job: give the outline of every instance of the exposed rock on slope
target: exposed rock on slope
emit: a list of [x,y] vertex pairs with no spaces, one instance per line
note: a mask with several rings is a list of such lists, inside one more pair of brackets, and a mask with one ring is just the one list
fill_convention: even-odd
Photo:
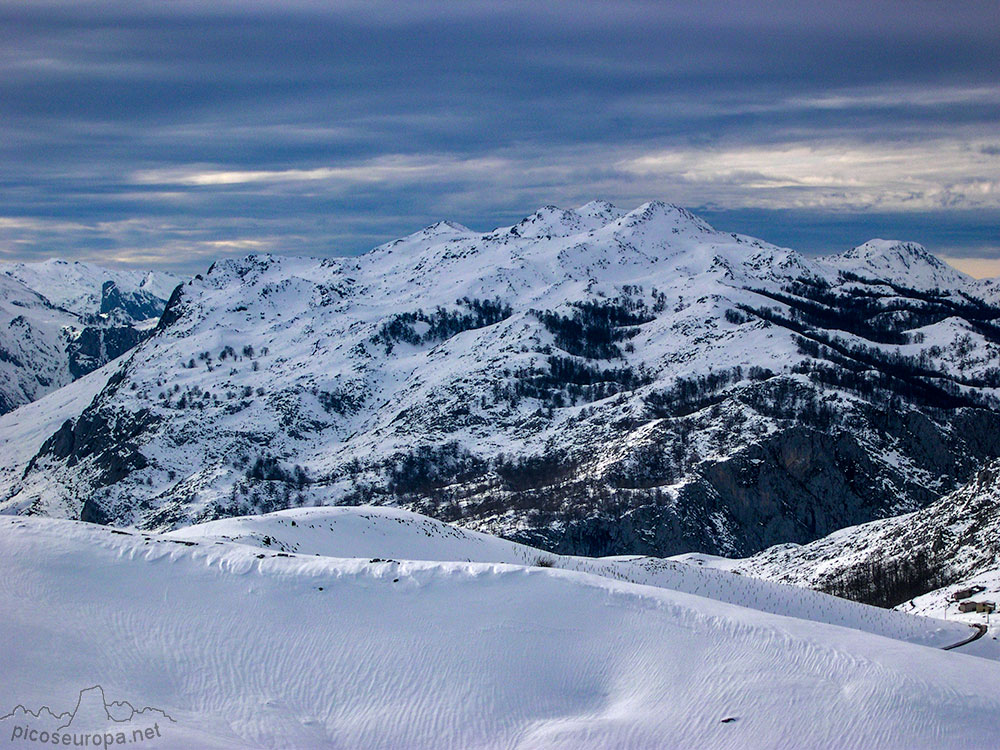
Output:
[[36,264],[0,264],[0,376],[0,415],[32,401],[100,367],[132,348],[149,333],[141,322],[159,316],[169,293],[168,282],[178,283],[171,275],[107,270],[93,265],[52,260]]

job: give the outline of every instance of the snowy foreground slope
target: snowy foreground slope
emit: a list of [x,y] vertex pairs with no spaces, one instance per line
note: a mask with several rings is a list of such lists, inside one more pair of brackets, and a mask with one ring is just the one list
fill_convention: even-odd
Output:
[[159,734],[150,747],[455,748],[922,748],[991,746],[1000,720],[1000,664],[839,627],[756,611],[688,594],[562,569],[479,562],[391,561],[282,553],[215,539],[215,529],[198,542],[50,519],[0,517],[0,634],[0,700],[11,714],[0,720],[0,742],[8,742],[16,727],[43,726],[49,715],[26,715],[42,706],[77,713],[60,719],[75,729],[85,708],[126,700],[147,710],[131,721],[156,723]]
[[596,201],[572,210],[544,207],[517,224],[483,233],[444,221],[355,258],[320,259],[255,256],[221,261],[173,294],[155,333],[131,353],[87,407],[66,417],[27,459],[0,476],[0,509],[9,513],[101,520],[111,525],[163,531],[209,520],[305,505],[392,504],[560,553],[669,555],[694,551],[743,557],[780,542],[808,542],[839,528],[923,508],[968,480],[984,461],[1000,456],[1000,307],[990,289],[955,271],[914,243],[876,240],[838,255],[814,259],[751,237],[721,232],[680,207],[654,201],[628,212]]
[[401,509],[377,507],[334,507],[293,509],[264,515],[225,519],[189,527],[164,535],[168,538],[204,542],[237,542],[276,552],[335,557],[360,557],[405,560],[441,560],[545,566],[590,573],[626,582],[644,584],[702,596],[771,613],[848,627],[901,640],[939,647],[960,642],[971,634],[966,625],[930,620],[861,604],[807,589],[709,569],[697,569],[679,562],[650,557],[597,558],[555,555],[527,546],[445,523]]

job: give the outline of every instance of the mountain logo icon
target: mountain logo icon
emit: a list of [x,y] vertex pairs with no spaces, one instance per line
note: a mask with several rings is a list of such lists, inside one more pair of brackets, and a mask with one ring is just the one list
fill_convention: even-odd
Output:
[[163,728],[176,721],[163,710],[150,706],[137,707],[128,701],[109,701],[102,686],[98,684],[80,690],[74,708],[58,713],[46,704],[34,711],[20,703],[8,713],[0,717],[0,728],[11,726],[10,735],[0,731],[0,739],[9,738],[10,742],[33,742],[45,744],[84,744],[94,747],[109,747],[119,744],[131,744],[142,741],[152,741],[161,737]]

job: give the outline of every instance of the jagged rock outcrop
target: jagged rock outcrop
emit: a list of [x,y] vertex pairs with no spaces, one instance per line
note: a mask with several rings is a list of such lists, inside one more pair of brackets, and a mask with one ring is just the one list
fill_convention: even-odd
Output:
[[103,283],[101,290],[100,314],[107,314],[117,311],[121,311],[134,320],[138,321],[158,317],[164,309],[164,300],[144,290],[139,289],[123,293],[114,280],[108,280]]
[[130,350],[147,337],[149,332],[140,330],[130,326],[97,327],[87,326],[70,342],[67,348],[70,374],[76,379],[93,371]]

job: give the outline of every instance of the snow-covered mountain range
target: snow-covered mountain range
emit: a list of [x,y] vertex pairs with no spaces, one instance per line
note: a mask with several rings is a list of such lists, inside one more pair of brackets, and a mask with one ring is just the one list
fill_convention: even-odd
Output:
[[83,262],[71,262],[53,258],[42,262],[30,263],[0,263],[0,274],[17,280],[43,296],[55,306],[63,308],[81,316],[107,315],[116,310],[123,311],[129,320],[138,321],[160,316],[165,302],[182,279],[173,273],[110,268]]
[[[395,504],[561,553],[666,555],[695,551],[741,557],[780,542],[808,542],[845,526],[918,510],[965,483],[985,461],[999,456],[1000,310],[989,287],[949,268],[917,244],[876,240],[840,255],[812,258],[749,237],[719,232],[682,208],[654,201],[628,213],[598,201],[570,211],[547,206],[512,226],[481,233],[444,221],[356,258],[316,259],[258,256],[220,262],[174,292],[153,336],[132,350],[82,410],[77,407],[96,386],[86,378],[31,406],[35,422],[53,426],[49,436],[0,470],[0,508],[11,511],[158,529],[298,505]],[[0,445],[17,442],[25,429],[17,413],[0,418]]]
[[181,280],[171,274],[112,270],[85,263],[51,260],[39,263],[0,263],[0,415],[67,384],[124,353],[146,335],[144,321],[159,317],[172,290]]

